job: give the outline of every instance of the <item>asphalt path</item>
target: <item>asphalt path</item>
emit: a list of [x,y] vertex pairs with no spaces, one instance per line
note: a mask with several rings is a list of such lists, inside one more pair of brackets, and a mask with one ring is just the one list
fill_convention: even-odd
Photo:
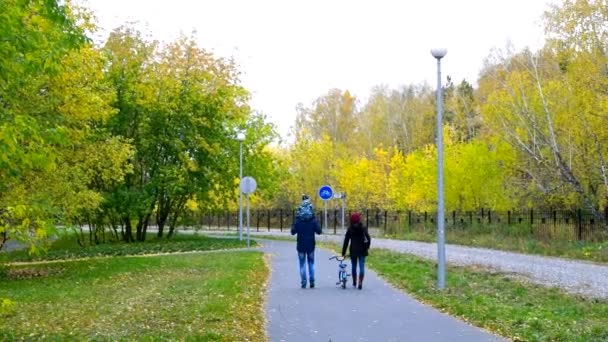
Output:
[[362,290],[355,289],[349,284],[346,290],[336,285],[338,265],[337,261],[329,259],[332,255],[329,251],[317,248],[315,256],[316,280],[314,289],[300,287],[298,263],[295,243],[290,241],[258,240],[262,245],[262,250],[269,255],[271,269],[266,306],[267,320],[267,329],[270,341],[396,341],[504,341],[504,339],[438,311],[417,301],[386,283],[373,272],[367,268]]

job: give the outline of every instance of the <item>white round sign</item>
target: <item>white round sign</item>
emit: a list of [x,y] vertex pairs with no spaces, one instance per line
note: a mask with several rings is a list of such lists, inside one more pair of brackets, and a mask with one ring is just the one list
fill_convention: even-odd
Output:
[[241,178],[240,188],[241,192],[246,194],[250,194],[254,192],[255,191],[257,187],[257,183],[253,177],[248,176]]

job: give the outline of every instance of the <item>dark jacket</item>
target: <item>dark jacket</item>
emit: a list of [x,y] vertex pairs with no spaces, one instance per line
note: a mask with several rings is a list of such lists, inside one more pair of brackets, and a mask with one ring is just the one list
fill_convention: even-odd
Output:
[[350,248],[349,252],[351,257],[366,256],[368,255],[368,250],[371,244],[371,238],[368,232],[368,229],[360,223],[355,224],[350,226],[347,231],[344,240],[342,251],[342,255],[346,255],[346,250],[350,243]]
[[309,220],[304,220],[297,218],[291,230],[291,234],[293,235],[297,234],[297,251],[301,253],[309,253],[314,251],[315,247],[315,238],[314,234],[321,234],[321,227],[317,221],[314,217]]

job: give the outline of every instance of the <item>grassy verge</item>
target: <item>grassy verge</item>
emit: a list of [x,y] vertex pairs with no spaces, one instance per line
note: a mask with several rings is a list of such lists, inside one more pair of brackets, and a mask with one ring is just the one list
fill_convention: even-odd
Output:
[[[120,242],[106,243],[102,244],[82,247],[78,245],[75,236],[68,234],[60,237],[49,246],[48,253],[37,255],[31,255],[25,250],[14,251],[0,254],[0,262],[13,261],[32,261],[65,259],[95,257],[106,256],[119,256],[164,253],[195,251],[203,251],[246,247],[246,241],[239,241],[238,239],[226,238],[214,238],[196,234],[187,234],[175,235],[171,239],[163,238],[159,239],[151,234],[145,242],[126,243]],[[252,242],[254,247],[256,242]]]
[[[379,249],[373,249],[367,261],[369,266],[394,286],[403,290],[419,300],[452,315],[516,341],[608,341],[608,327],[606,319],[608,315],[608,302],[570,295],[557,290],[528,283],[503,274],[490,272],[470,267],[447,267],[447,287],[442,292],[436,288],[436,263],[415,256]],[[336,250],[336,244],[323,244],[324,247]]]
[[144,257],[121,257],[38,265],[4,267],[0,272],[0,293],[15,303],[14,307],[0,316],[0,340],[153,340],[266,341],[263,309],[264,285],[269,273],[261,252],[240,251]]

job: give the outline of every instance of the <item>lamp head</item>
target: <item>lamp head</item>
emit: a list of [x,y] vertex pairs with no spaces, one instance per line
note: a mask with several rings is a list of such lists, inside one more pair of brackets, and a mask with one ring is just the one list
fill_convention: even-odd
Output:
[[447,49],[445,48],[433,48],[432,50],[431,48],[431,53],[436,59],[440,59],[444,57],[447,53]]
[[245,134],[243,132],[239,132],[236,137],[236,139],[240,142],[244,141],[245,139]]

